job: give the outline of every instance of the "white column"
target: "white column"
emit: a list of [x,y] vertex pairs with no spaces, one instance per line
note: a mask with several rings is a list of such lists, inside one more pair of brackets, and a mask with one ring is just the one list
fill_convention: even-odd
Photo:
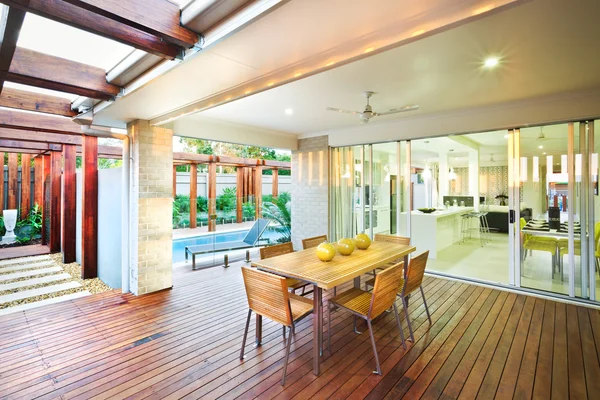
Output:
[[440,153],[439,156],[439,194],[438,192],[439,203],[443,203],[443,196],[449,195],[449,187],[448,174],[449,170],[448,159],[448,153]]
[[474,207],[477,212],[479,209],[479,150],[469,150],[469,195],[474,197]]

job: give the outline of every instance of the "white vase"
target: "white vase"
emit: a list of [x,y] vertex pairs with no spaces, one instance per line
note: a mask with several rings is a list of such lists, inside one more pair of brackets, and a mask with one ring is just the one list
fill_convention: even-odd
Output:
[[17,210],[3,210],[4,223],[6,231],[5,235],[4,235],[0,244],[10,244],[16,242],[16,237],[14,231],[16,225],[17,219]]

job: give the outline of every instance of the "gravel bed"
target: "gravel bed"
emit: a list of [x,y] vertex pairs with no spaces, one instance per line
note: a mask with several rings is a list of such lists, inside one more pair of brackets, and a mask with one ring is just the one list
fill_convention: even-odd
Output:
[[68,264],[64,264],[62,261],[62,255],[59,253],[56,254],[51,254],[50,256],[55,263],[59,266],[63,268],[65,272],[70,274],[74,280],[82,284],[84,288],[93,294],[100,293],[113,290],[98,278],[88,279],[81,279],[81,265],[75,262]]

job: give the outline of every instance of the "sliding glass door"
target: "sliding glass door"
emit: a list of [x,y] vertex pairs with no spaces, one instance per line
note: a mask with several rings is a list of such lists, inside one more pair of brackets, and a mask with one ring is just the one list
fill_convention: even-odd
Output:
[[[511,283],[523,287],[592,300],[597,300],[598,275],[597,270],[598,260],[597,241],[600,231],[597,209],[600,203],[597,198],[598,161],[594,122],[580,122],[542,127],[517,129],[509,131],[509,175],[510,233],[512,265],[517,268],[511,269]],[[525,216],[521,214],[524,199],[530,199],[531,216]]]

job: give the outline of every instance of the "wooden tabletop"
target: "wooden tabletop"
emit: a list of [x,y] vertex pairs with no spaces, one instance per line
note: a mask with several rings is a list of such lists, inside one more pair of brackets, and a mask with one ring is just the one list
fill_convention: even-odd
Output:
[[382,265],[408,255],[416,250],[415,246],[397,244],[385,242],[373,242],[367,250],[356,249],[350,256],[343,256],[338,253],[332,261],[324,262],[318,259],[315,248],[300,251],[258,261],[252,262],[252,265],[263,270],[310,282],[323,289],[329,289],[351,280]]

